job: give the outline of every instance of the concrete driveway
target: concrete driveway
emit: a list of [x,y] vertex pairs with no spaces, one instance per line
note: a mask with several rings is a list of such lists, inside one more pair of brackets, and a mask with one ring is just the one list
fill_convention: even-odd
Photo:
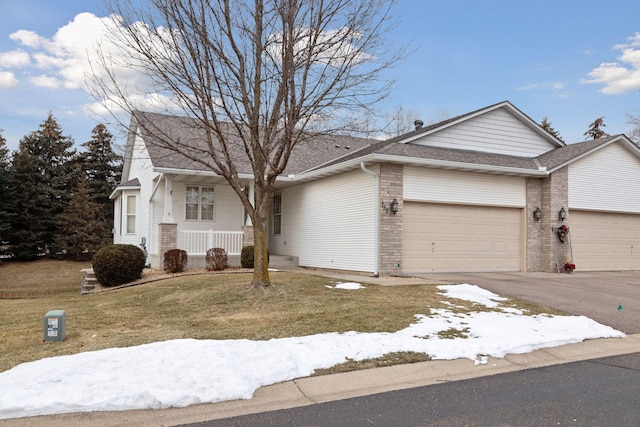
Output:
[[571,274],[557,273],[476,273],[426,274],[416,275],[423,278],[453,283],[467,283],[477,285],[500,295],[514,297],[560,310],[576,315],[583,315],[628,334],[640,333],[640,272],[577,272]]

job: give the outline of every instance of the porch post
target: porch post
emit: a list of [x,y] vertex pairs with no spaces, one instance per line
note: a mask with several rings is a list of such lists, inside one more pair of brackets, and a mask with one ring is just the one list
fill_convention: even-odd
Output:
[[164,265],[164,255],[169,249],[178,249],[178,226],[173,217],[172,180],[171,176],[165,176],[164,201],[164,209],[162,222],[158,226],[158,264],[157,268],[162,269]]
[[[242,239],[242,243],[243,247],[248,246],[254,245],[254,238],[252,222],[250,215],[246,215],[245,223],[242,227],[243,235]],[[255,205],[255,184],[253,180],[250,180],[248,191],[249,189],[248,197],[254,207]]]
[[165,176],[165,184],[164,211],[163,216],[162,223],[168,223],[166,224],[175,223],[174,219],[172,215],[173,208],[172,189],[172,180],[170,176]]

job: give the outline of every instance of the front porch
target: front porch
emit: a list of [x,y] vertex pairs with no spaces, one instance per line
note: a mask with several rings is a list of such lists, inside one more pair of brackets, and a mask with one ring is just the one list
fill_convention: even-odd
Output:
[[206,254],[209,249],[222,248],[227,252],[230,266],[240,266],[240,256],[243,246],[253,245],[253,233],[252,226],[243,226],[241,231],[190,230],[182,230],[178,228],[178,224],[170,223],[161,223],[159,226],[158,253],[150,256],[150,263],[153,268],[163,269],[163,255],[170,249],[181,249],[186,251],[188,255],[188,267],[192,269],[206,268]]

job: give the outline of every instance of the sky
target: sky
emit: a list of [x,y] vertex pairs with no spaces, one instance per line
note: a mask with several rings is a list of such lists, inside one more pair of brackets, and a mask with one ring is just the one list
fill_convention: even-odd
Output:
[[[634,127],[628,123],[628,115],[640,116],[640,3],[636,0],[612,0],[608,2],[589,0],[544,0],[525,2],[509,0],[400,0],[395,15],[397,26],[386,34],[390,46],[408,47],[410,54],[389,73],[397,81],[390,98],[378,107],[383,111],[392,111],[400,107],[428,124],[507,100],[538,123],[546,116],[567,143],[582,141],[590,123],[602,115],[609,134],[629,133]],[[95,99],[86,93],[85,74],[88,70],[87,53],[91,53],[90,43],[99,36],[105,14],[102,0],[64,1],[38,0],[0,0],[0,127],[10,149],[15,149],[22,137],[37,129],[51,111],[65,132],[79,144],[89,140],[94,126],[103,121],[119,139],[123,135],[95,105]]]
[[[309,336],[273,339],[267,341],[179,339],[124,348],[116,348],[49,358],[22,364],[0,373],[0,390],[11,390],[11,393],[0,393],[0,419],[73,412],[110,411],[137,409],[154,409],[250,398],[260,387],[311,375],[316,369],[327,368],[349,359],[360,360],[379,357],[391,352],[410,351],[426,353],[434,359],[447,360],[465,358],[476,366],[488,363],[488,357],[503,357],[507,354],[524,354],[540,348],[557,346],[597,338],[623,338],[625,334],[581,316],[532,315],[502,304],[506,299],[474,285],[438,285],[443,299],[453,310],[425,308],[425,313],[416,315],[416,322],[401,331],[385,333],[328,333]],[[455,313],[453,298],[470,301],[492,309],[465,314]],[[326,287],[328,292],[355,292],[354,299],[363,285],[350,282]],[[437,332],[455,329],[467,334],[467,338],[440,338]]]

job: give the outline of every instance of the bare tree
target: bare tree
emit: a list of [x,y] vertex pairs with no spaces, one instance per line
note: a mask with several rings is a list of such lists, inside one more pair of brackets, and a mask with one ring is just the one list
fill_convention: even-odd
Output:
[[[112,42],[121,49],[115,53],[103,46],[91,80],[92,93],[110,110],[136,111],[136,99],[155,97],[171,113],[191,117],[205,133],[206,150],[188,141],[177,141],[155,129],[147,129],[164,147],[203,165],[224,178],[240,198],[253,223],[255,243],[255,267],[251,286],[269,285],[267,250],[267,226],[276,178],[284,171],[291,153],[299,143],[310,137],[310,131],[326,133],[343,132],[352,124],[339,119],[353,117],[352,111],[364,112],[388,94],[392,82],[384,77],[384,72],[403,56],[402,49],[389,49],[383,39],[393,21],[391,12],[396,0],[148,0],[141,6],[128,0],[111,0],[107,6],[115,20],[111,27]],[[249,161],[255,185],[254,201],[250,199],[239,176],[238,163]],[[146,76],[145,93],[137,92],[142,87],[131,88],[118,74],[122,69],[141,72]]]
[[631,132],[630,137],[630,139],[636,143],[636,144],[640,144],[640,115],[638,116],[634,116],[629,114],[627,115],[628,121],[627,123],[634,125],[634,127]]

